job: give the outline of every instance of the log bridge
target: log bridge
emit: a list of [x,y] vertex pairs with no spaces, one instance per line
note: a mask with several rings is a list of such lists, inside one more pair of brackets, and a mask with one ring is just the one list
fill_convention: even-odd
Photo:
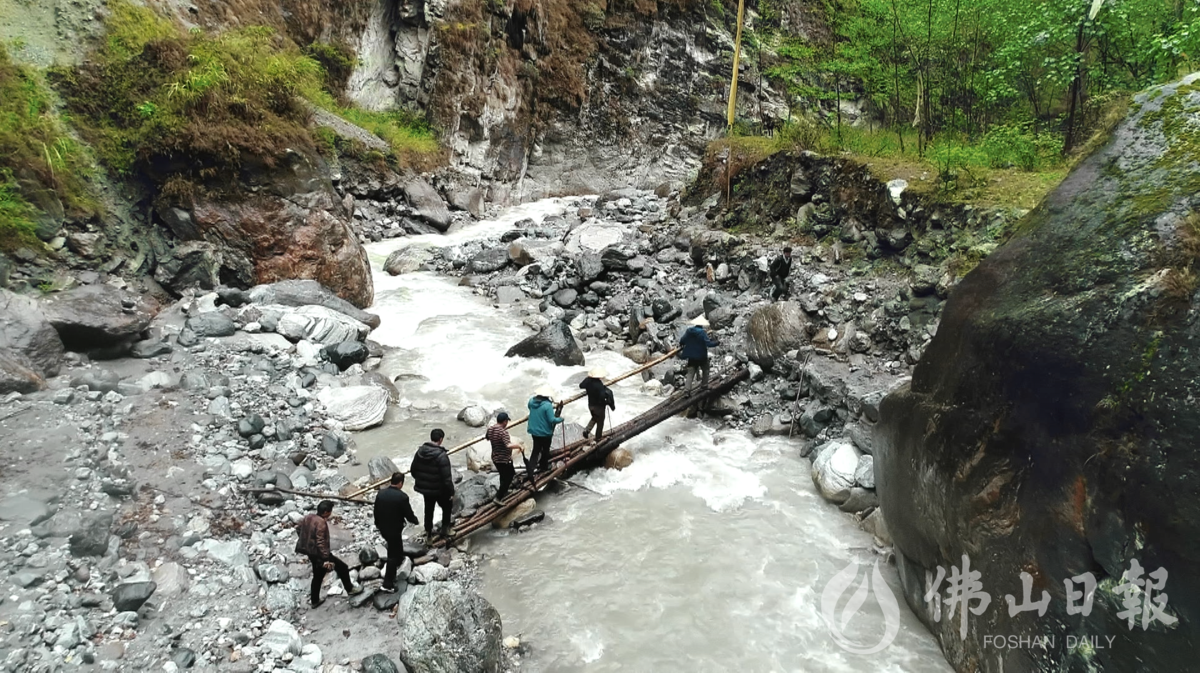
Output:
[[741,367],[711,379],[707,386],[695,385],[693,389],[680,391],[657,405],[628,421],[610,428],[600,441],[585,439],[568,444],[551,453],[551,470],[538,476],[533,484],[522,476],[518,476],[502,504],[498,506],[490,501],[476,510],[468,517],[455,519],[452,536],[436,538],[430,545],[435,548],[448,546],[486,527],[515,509],[520,503],[533,497],[537,492],[557,479],[564,479],[581,470],[602,466],[607,456],[624,442],[643,433],[670,418],[702,402],[726,393],[749,376],[747,368]]

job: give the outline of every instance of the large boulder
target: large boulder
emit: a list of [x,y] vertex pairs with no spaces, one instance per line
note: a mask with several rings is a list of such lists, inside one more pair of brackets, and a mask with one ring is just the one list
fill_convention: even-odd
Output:
[[241,174],[245,188],[238,199],[230,199],[219,190],[196,190],[196,195],[181,199],[161,198],[156,203],[156,213],[181,242],[205,241],[213,245],[217,255],[210,261],[221,264],[215,274],[201,270],[200,276],[217,275],[224,284],[242,287],[293,279],[313,279],[357,307],[365,308],[373,302],[373,283],[367,254],[351,228],[350,215],[328,177],[330,172],[318,154],[291,149],[275,158],[272,168],[248,159]]
[[793,302],[779,302],[760,307],[754,311],[747,323],[746,334],[747,353],[752,360],[763,367],[771,367],[775,360],[790,351],[798,348],[805,342],[807,335],[806,328],[807,318],[799,303]]
[[845,502],[850,496],[850,492],[856,481],[856,474],[860,460],[860,454],[850,441],[838,440],[813,451],[816,456],[811,469],[812,478],[822,497],[837,504]]
[[473,256],[469,261],[469,267],[472,272],[482,274],[497,271],[505,267],[510,261],[508,249],[503,247],[498,247],[483,250]]
[[6,349],[0,349],[0,394],[6,394],[14,392],[25,394],[35,392],[46,387],[45,378],[35,369],[30,361],[19,353]]
[[371,385],[328,388],[321,390],[317,397],[325,406],[329,416],[341,422],[347,430],[362,430],[382,423],[388,407],[389,395],[385,389]]
[[64,349],[63,344],[57,332],[48,320],[35,300],[0,288],[0,350],[7,349],[29,361],[27,367],[44,377],[58,375]]
[[343,342],[364,339],[369,332],[368,326],[337,311],[320,306],[310,305],[287,310],[280,317],[275,327],[276,332],[293,342],[305,340],[326,346],[338,344]]
[[249,300],[257,304],[267,304],[297,307],[311,305],[320,306],[343,314],[372,328],[379,327],[380,317],[364,310],[340,297],[331,290],[315,280],[301,280],[287,280],[253,287],[248,291]]
[[108,285],[99,284],[73,288],[42,301],[41,308],[47,319],[58,333],[66,349],[100,355],[120,356],[128,352],[133,343],[141,339],[158,309],[157,303],[150,299],[136,296]]
[[[1200,247],[1198,141],[1200,137],[1200,74],[1138,96],[1132,112],[1103,147],[1081,163],[1016,229],[1013,238],[965,277],[948,299],[938,331],[915,370],[911,381],[883,399],[874,445],[876,483],[908,604],[938,637],[952,666],[988,673],[1057,670],[1191,670],[1200,653],[1200,461],[1200,408],[1195,397],[1200,374],[1200,295],[1193,269]],[[981,615],[971,614],[964,639],[959,622],[924,600],[939,570],[961,569],[966,555],[993,602]],[[996,639],[1054,638],[1058,647],[996,651]],[[1005,608],[1006,594],[1025,605],[1048,593],[1046,613]],[[1102,647],[1062,647],[1068,637],[1098,637]]]
[[567,323],[561,320],[557,320],[550,323],[537,334],[528,337],[512,347],[504,354],[508,357],[523,357],[545,359],[561,366],[573,365],[577,366],[585,363],[584,356]]
[[409,203],[416,211],[417,216],[441,232],[445,232],[449,227],[452,221],[452,217],[446,203],[434,188],[426,181],[418,178],[410,181],[404,185],[403,190],[406,198]]
[[405,617],[399,621],[400,658],[411,671],[423,673],[459,673],[465,671],[476,673],[498,673],[502,668],[502,626],[498,611],[481,596],[455,582],[442,581],[415,586],[408,590],[401,599],[399,611]]
[[432,247],[420,245],[410,245],[394,251],[387,257],[383,267],[386,272],[393,276],[416,272],[432,261],[434,254]]

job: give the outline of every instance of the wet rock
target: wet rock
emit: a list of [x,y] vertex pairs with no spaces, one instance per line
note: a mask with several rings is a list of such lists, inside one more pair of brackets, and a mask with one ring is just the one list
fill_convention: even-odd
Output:
[[633,464],[633,453],[623,447],[619,447],[605,456],[604,467],[610,469],[622,470]]
[[325,388],[318,393],[317,398],[324,405],[329,416],[341,422],[347,430],[354,431],[365,429],[382,423],[388,407],[389,395],[387,391],[375,386],[350,386],[342,388]]
[[534,509],[527,514],[516,519],[512,522],[511,527],[518,530],[525,527],[544,521],[546,516],[544,511],[538,509]]
[[327,346],[323,350],[325,357],[343,371],[353,365],[364,362],[369,354],[367,346],[360,341],[350,340]]
[[512,347],[504,354],[508,357],[524,357],[548,360],[560,366],[583,365],[585,361],[583,353],[576,341],[568,324],[560,319],[550,323],[537,334],[527,338]]
[[188,317],[185,327],[190,330],[198,337],[226,337],[232,335],[238,330],[232,319],[218,311],[209,311]]
[[471,427],[484,427],[492,415],[484,408],[477,405],[474,405],[463,408],[458,415],[456,419]]
[[434,188],[427,181],[420,179],[413,179],[404,185],[403,190],[407,201],[415,210],[418,217],[440,231],[445,232],[450,226],[452,218],[446,203]]
[[148,327],[158,307],[152,300],[135,296],[107,285],[99,284],[73,288],[43,301],[40,306],[48,321],[58,333],[65,348],[69,350],[112,357],[126,354],[133,343],[141,339],[141,335]]
[[834,417],[834,410],[818,402],[810,402],[805,408],[799,420],[799,428],[806,436],[814,438],[818,436],[823,429],[831,422]]
[[859,487],[854,487],[850,489],[849,497],[839,506],[840,511],[851,513],[859,513],[878,506],[878,499],[874,491]]
[[117,587],[112,596],[114,607],[118,612],[136,612],[155,592],[157,585],[152,581],[123,583]]
[[647,346],[639,344],[627,347],[622,352],[623,356],[640,365],[648,362],[652,359],[651,354]]
[[525,292],[516,286],[502,286],[496,289],[496,301],[500,304],[506,304],[518,302],[526,297]]
[[390,478],[392,474],[400,470],[391,459],[385,456],[377,456],[370,459],[368,463],[369,476],[372,482],[376,482],[385,479]]
[[520,503],[506,514],[500,517],[493,522],[494,528],[506,529],[511,527],[515,521],[522,519],[536,510],[536,504],[534,500],[528,499]]
[[873,456],[869,455],[862,455],[859,460],[855,473],[855,481],[857,485],[867,489],[874,489],[875,485]]
[[11,350],[27,359],[32,365],[25,365],[43,377],[58,375],[64,349],[63,344],[56,330],[43,313],[35,300],[0,289],[0,350]]
[[746,332],[746,342],[747,352],[752,361],[770,370],[776,360],[807,342],[806,326],[808,321],[803,309],[796,302],[779,302],[755,309],[747,323]]
[[427,246],[411,245],[392,252],[387,258],[383,267],[386,272],[393,276],[419,271],[432,261],[434,257],[433,249]]
[[304,340],[325,346],[336,344],[346,341],[364,339],[369,331],[367,325],[334,310],[314,305],[298,307],[282,315],[276,327],[276,332],[293,342]]
[[495,272],[505,267],[510,261],[507,248],[500,247],[481,251],[472,257],[468,264],[471,271],[475,273],[483,274]]
[[850,497],[850,489],[855,485],[855,475],[859,462],[859,454],[852,444],[843,440],[837,440],[817,449],[811,472],[814,483],[823,497],[838,505],[844,502]]
[[[400,658],[410,670],[444,673],[463,671],[477,671],[481,673],[498,673],[502,665],[501,638],[501,624],[498,612],[482,597],[453,582],[435,582],[414,587],[406,592],[401,600],[400,611],[407,616],[399,625]],[[457,637],[450,639],[444,635],[453,633]]]
[[299,280],[287,280],[253,287],[246,293],[254,304],[287,306],[291,307],[318,306],[337,312],[353,320],[364,324],[373,329],[380,325],[380,316],[363,310],[315,280],[303,279]]

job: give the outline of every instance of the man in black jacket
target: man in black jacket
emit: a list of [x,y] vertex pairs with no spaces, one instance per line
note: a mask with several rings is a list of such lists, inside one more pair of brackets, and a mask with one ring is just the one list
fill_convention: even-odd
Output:
[[772,300],[777,300],[788,293],[788,284],[787,279],[790,273],[792,264],[792,247],[784,247],[782,255],[776,257],[769,265],[769,272],[770,278],[774,286],[772,293]]
[[408,495],[403,491],[404,473],[396,472],[391,476],[390,484],[378,493],[374,502],[374,519],[376,527],[386,542],[388,555],[382,589],[386,592],[395,592],[395,580],[397,569],[404,555],[402,534],[405,523],[419,524],[411,506]]
[[602,439],[605,421],[606,409],[615,410],[615,400],[612,390],[605,385],[603,379],[608,375],[604,367],[596,367],[588,372],[588,377],[583,380],[579,387],[587,391],[588,405],[590,416],[590,420],[583,432],[583,438],[589,438],[592,428],[596,427],[596,441],[598,442]]
[[441,534],[449,538],[453,533],[451,526],[451,509],[454,492],[454,488],[451,464],[446,449],[442,447],[445,434],[442,429],[434,429],[430,434],[431,441],[424,443],[417,451],[409,468],[415,482],[414,489],[424,496],[424,526],[428,538],[433,538],[433,514],[435,504],[441,508],[442,514]]

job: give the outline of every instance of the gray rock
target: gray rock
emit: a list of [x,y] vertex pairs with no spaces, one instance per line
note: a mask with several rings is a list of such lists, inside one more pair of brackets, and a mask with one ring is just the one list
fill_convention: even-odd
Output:
[[444,566],[436,562],[432,562],[415,567],[410,578],[417,584],[425,584],[444,581],[449,578],[449,570]]
[[839,509],[844,512],[853,513],[859,513],[878,506],[878,499],[874,491],[859,487],[853,487],[850,491],[849,496],[846,501],[839,505]]
[[262,637],[262,647],[276,656],[281,657],[285,654],[289,653],[294,656],[298,656],[302,649],[302,640],[296,628],[286,621],[277,618],[270,625]]
[[352,608],[359,608],[371,603],[374,596],[377,592],[377,588],[373,587],[365,588],[357,595],[350,596],[349,601]]
[[338,311],[317,305],[310,305],[296,308],[282,314],[275,328],[276,332],[293,342],[304,340],[326,346],[350,340],[362,340],[370,330],[367,325]]
[[321,449],[327,455],[333,458],[339,457],[345,453],[346,444],[344,439],[338,434],[333,432],[329,432],[322,435],[321,442]]
[[380,325],[380,316],[362,310],[340,297],[330,290],[314,280],[287,280],[269,284],[256,286],[248,292],[250,300],[256,304],[270,304],[294,307],[311,306],[319,306],[339,313],[374,329]]
[[408,673],[407,667],[402,663],[398,665],[385,654],[380,653],[371,655],[362,659],[361,664],[361,673]]
[[325,357],[343,371],[353,365],[364,362],[369,354],[367,346],[362,342],[355,340],[350,340],[326,346],[323,350]]
[[477,405],[474,405],[463,408],[458,415],[456,419],[471,427],[482,427],[486,425],[491,415],[486,409]]
[[568,308],[575,304],[578,296],[577,291],[571,288],[565,288],[554,292],[553,299],[556,304],[564,308]]
[[[502,662],[500,617],[496,609],[480,596],[453,582],[435,582],[409,589],[401,599],[400,610],[406,617],[399,625],[400,657],[409,669],[434,673],[458,673],[462,671],[497,673],[501,670]],[[454,638],[447,638],[446,634],[454,634]]]
[[131,348],[131,354],[133,357],[146,359],[168,354],[172,352],[172,347],[168,342],[164,341],[151,339],[137,342]]
[[393,276],[419,271],[432,261],[434,253],[432,248],[422,245],[410,245],[392,252],[387,258],[383,267],[386,272]]
[[860,455],[850,442],[838,440],[816,449],[816,457],[812,466],[812,478],[821,495],[828,500],[837,504],[843,503],[850,497],[850,489],[855,485],[855,473],[858,467]]
[[261,434],[266,425],[265,421],[259,414],[252,414],[245,417],[238,422],[238,433],[244,438],[257,434]]
[[97,369],[93,368],[71,379],[71,386],[75,388],[82,386],[87,386],[90,391],[96,391],[105,393],[117,390],[121,380],[120,376],[114,372],[106,369]]
[[109,550],[110,532],[114,518],[112,512],[94,512],[85,516],[81,522],[79,529],[69,536],[69,548],[72,555],[77,557],[102,556]]
[[157,586],[157,595],[169,597],[184,594],[190,586],[190,577],[185,569],[177,563],[169,562],[163,564],[154,570],[151,575],[152,579]]
[[329,416],[343,423],[346,430],[354,431],[366,429],[382,423],[387,410],[390,397],[388,391],[378,387],[369,386],[352,386],[341,388],[326,388],[319,392],[317,398],[324,405]]
[[513,303],[521,300],[526,297],[525,292],[516,286],[507,285],[497,288],[496,293],[496,301],[501,304]]
[[49,515],[49,509],[44,501],[27,495],[13,495],[0,500],[0,520],[14,523],[21,527],[27,526],[45,520]]
[[758,364],[769,369],[775,361],[791,350],[797,349],[807,341],[806,327],[808,320],[801,306],[794,302],[782,302],[763,306],[753,312],[746,326],[746,346],[749,357]]
[[112,596],[114,607],[118,612],[135,612],[153,595],[157,588],[156,582],[151,581],[121,583],[114,591]]
[[278,564],[270,563],[264,563],[256,566],[255,571],[258,576],[261,580],[270,584],[277,584],[285,582],[289,579],[289,573],[284,567]]
[[368,463],[369,476],[372,482],[376,482],[390,477],[394,473],[400,471],[399,469],[391,459],[385,456],[377,456],[370,459]]
[[474,255],[469,261],[468,266],[472,272],[482,274],[495,272],[505,267],[510,261],[508,249],[503,247],[498,247],[484,250]]
[[567,323],[561,320],[557,320],[550,323],[537,334],[527,338],[510,348],[505,354],[508,358],[516,356],[549,360],[560,366],[583,365],[585,361],[583,353],[576,341]]
[[0,395],[6,395],[12,393],[29,394],[45,388],[47,384],[43,376],[37,371],[29,360],[17,352],[5,349],[0,349]]
[[197,657],[194,651],[186,647],[178,647],[172,653],[171,660],[178,668],[183,669],[191,668],[195,663]]
[[373,595],[372,600],[373,606],[379,611],[390,610],[398,604],[403,593],[408,588],[407,579],[401,581],[397,578],[396,592],[378,592]]
[[268,611],[275,614],[287,614],[295,610],[298,606],[296,596],[289,586],[278,584],[274,584],[267,587],[265,599],[265,605]]
[[225,337],[233,335],[238,329],[232,319],[218,311],[209,311],[191,316],[186,320],[185,327],[193,332],[199,338],[211,337]]
[[31,368],[43,377],[58,375],[64,348],[58,333],[43,313],[35,300],[21,296],[0,288],[0,349],[9,349],[23,356],[32,364]]
[[43,301],[42,311],[61,339],[65,349],[83,352],[102,352],[106,355],[122,355],[128,352],[130,346],[141,338],[142,333],[149,327],[155,308],[150,302],[104,283],[73,288]]
[[859,460],[855,473],[855,481],[857,485],[867,489],[875,489],[874,464],[873,456],[869,455],[862,455]]
[[12,580],[15,585],[21,588],[28,588],[37,584],[43,580],[43,576],[38,573],[27,571],[23,571],[17,573],[12,576]]
[[244,550],[242,542],[238,540],[220,541],[209,539],[199,544],[211,557],[229,567],[236,568],[248,566],[250,562],[248,556]]
[[586,252],[579,255],[575,261],[575,268],[583,283],[590,283],[596,280],[602,276],[605,269],[604,264],[600,255],[595,253],[588,253]]
[[410,181],[404,185],[403,190],[407,201],[415,210],[418,217],[442,232],[446,232],[453,220],[446,203],[434,188],[426,181],[418,178]]

